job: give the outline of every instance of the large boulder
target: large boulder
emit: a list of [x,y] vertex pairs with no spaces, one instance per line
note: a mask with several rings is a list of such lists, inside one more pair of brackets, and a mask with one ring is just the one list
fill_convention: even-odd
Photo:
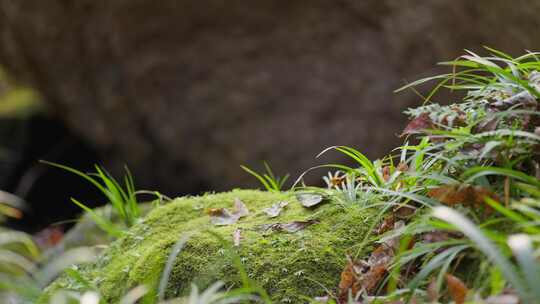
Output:
[[255,165],[266,159],[279,171],[287,170],[295,175],[313,164],[312,157],[324,147],[337,144],[358,146],[372,157],[380,156],[396,144],[386,135],[399,132],[403,125],[402,110],[419,99],[413,94],[395,97],[391,91],[407,81],[436,72],[432,67],[434,62],[455,58],[465,47],[475,50],[485,44],[510,52],[522,53],[523,49],[537,49],[539,45],[535,30],[540,26],[540,2],[527,0],[439,0],[429,1],[407,0],[358,0],[231,1],[215,0],[189,1],[112,0],[108,1],[82,0],[20,1],[0,0],[0,61],[13,75],[37,88],[59,116],[98,147],[103,158],[119,169],[127,161],[144,187],[158,187],[169,194],[203,189],[220,190],[247,183],[251,178],[238,169],[239,164]]
[[[346,255],[362,252],[361,244],[373,219],[373,212],[362,209],[357,205],[347,207],[333,202],[326,202],[313,209],[304,208],[291,193],[272,193],[249,190],[236,190],[227,193],[181,198],[153,210],[139,223],[127,231],[126,235],[110,245],[94,264],[80,268],[84,278],[97,287],[107,303],[117,303],[120,297],[131,289],[143,284],[150,288],[149,301],[155,303],[158,284],[173,246],[183,235],[192,235],[176,259],[166,290],[166,298],[188,295],[193,283],[203,289],[218,280],[224,281],[227,287],[241,287],[240,277],[225,243],[232,244],[235,230],[241,228],[241,241],[233,250],[240,257],[244,269],[250,278],[262,286],[276,302],[303,303],[302,296],[319,296],[337,288],[342,270],[346,262]],[[243,201],[251,213],[233,225],[219,226],[213,225],[207,212],[213,208],[231,208],[236,199]],[[285,231],[265,230],[263,225],[313,220],[318,221],[300,231],[289,233]],[[58,289],[78,290],[82,284],[65,275],[52,284],[47,291],[48,296]],[[269,218],[262,210],[280,201],[286,201],[290,203],[277,218]]]

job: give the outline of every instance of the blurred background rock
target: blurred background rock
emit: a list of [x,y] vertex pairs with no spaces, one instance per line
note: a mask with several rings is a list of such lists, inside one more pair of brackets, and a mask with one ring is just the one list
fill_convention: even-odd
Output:
[[[33,207],[35,228],[68,217],[76,210],[68,201],[69,196],[95,198],[82,182],[69,175],[36,165],[36,159],[46,159],[85,169],[98,162],[117,173],[125,163],[132,169],[139,188],[157,189],[171,195],[254,186],[256,181],[238,167],[242,164],[259,169],[263,160],[269,161],[276,173],[289,172],[294,176],[317,163],[313,157],[325,147],[332,145],[352,145],[373,158],[380,157],[399,142],[397,136],[404,124],[403,109],[421,102],[413,93],[395,95],[391,92],[405,82],[442,71],[433,66],[435,62],[455,58],[465,49],[479,50],[483,44],[514,54],[521,54],[525,49],[538,50],[540,0],[434,0],[430,1],[410,0],[259,0],[255,1],[223,0],[180,1],[176,0],[80,0],[20,1],[0,0],[0,62],[18,89],[22,85],[33,89],[20,92],[16,103],[22,110],[3,111],[11,106],[12,83],[2,79],[0,109],[3,159],[0,188],[23,196]],[[325,162],[336,161],[336,155],[325,158]]]

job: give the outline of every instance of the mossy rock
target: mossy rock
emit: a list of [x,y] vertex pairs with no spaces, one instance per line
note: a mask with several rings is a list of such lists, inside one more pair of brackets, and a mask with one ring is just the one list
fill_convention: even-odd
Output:
[[[151,287],[151,292],[147,297],[148,302],[155,302],[158,282],[172,247],[183,234],[192,233],[191,237],[177,258],[166,291],[166,298],[187,295],[190,290],[190,283],[195,283],[201,290],[218,280],[223,280],[228,287],[240,287],[238,272],[222,241],[215,234],[232,243],[232,233],[238,228],[242,229],[241,245],[233,248],[239,256],[249,277],[265,288],[275,302],[303,303],[306,297],[325,295],[325,288],[332,290],[339,284],[340,271],[344,268],[346,252],[355,253],[370,227],[370,212],[354,206],[344,207],[331,201],[322,203],[315,208],[307,209],[298,202],[293,193],[274,193],[251,190],[234,190],[226,193],[179,198],[168,204],[154,209],[139,223],[130,229],[126,235],[111,244],[95,263],[81,268],[83,276],[97,287],[107,303],[115,303],[129,290],[141,284]],[[242,200],[250,210],[250,215],[242,218],[235,224],[227,226],[213,226],[205,211],[209,208],[232,208],[235,198]],[[264,230],[259,227],[264,224],[288,222],[315,219],[319,222],[294,233]],[[58,289],[81,289],[80,285],[67,276],[63,276],[47,288],[47,295]],[[279,201],[289,201],[288,205],[277,218],[269,218],[262,210]]]

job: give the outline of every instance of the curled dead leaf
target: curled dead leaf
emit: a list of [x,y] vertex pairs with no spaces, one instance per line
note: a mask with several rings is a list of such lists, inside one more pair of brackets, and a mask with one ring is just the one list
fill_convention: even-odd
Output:
[[305,207],[310,208],[315,206],[319,204],[323,201],[323,196],[319,194],[313,193],[301,193],[296,195],[297,200]]
[[207,213],[210,215],[212,224],[220,226],[226,225],[230,225],[235,223],[242,217],[249,215],[249,211],[245,205],[240,199],[236,198],[234,204],[234,208],[232,212],[225,208],[213,208],[208,210]]
[[367,261],[354,261],[349,257],[347,257],[348,262],[341,274],[339,288],[339,299],[340,303],[346,303],[350,292],[354,299],[356,298],[360,292],[365,292],[368,296],[374,293],[384,277],[395,254],[393,248],[392,248],[385,244],[380,244],[371,254]]
[[243,217],[249,215],[249,211],[245,204],[238,198],[235,198],[234,205],[234,213],[241,217]]
[[279,215],[283,209],[284,208],[288,205],[288,202],[282,201],[279,202],[274,204],[271,207],[263,209],[262,211],[268,215],[268,217],[273,218],[279,216]]
[[464,283],[458,278],[450,274],[445,274],[445,278],[450,294],[452,298],[455,302],[457,304],[461,304],[465,303],[465,299],[468,292],[468,289]]

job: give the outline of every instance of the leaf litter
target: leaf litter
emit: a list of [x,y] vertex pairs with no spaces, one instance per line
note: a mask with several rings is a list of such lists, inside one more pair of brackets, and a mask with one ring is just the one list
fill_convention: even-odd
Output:
[[280,201],[280,202],[273,204],[271,207],[263,209],[262,211],[267,214],[268,217],[273,218],[279,216],[279,215],[284,208],[288,205],[288,202],[284,201]]
[[323,196],[319,194],[313,193],[301,193],[296,195],[297,200],[301,203],[304,207],[309,208],[313,207],[319,204],[323,201]]
[[211,223],[218,226],[230,225],[234,224],[241,218],[249,215],[249,211],[245,204],[239,199],[235,198],[233,210],[232,212],[226,208],[214,208],[207,211],[211,218]]

